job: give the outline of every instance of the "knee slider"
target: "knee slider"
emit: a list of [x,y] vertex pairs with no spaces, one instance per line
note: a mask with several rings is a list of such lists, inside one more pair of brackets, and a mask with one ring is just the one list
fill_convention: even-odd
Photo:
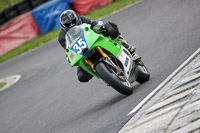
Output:
[[81,82],[88,82],[91,78],[92,76],[80,67],[77,68],[77,72],[78,80]]

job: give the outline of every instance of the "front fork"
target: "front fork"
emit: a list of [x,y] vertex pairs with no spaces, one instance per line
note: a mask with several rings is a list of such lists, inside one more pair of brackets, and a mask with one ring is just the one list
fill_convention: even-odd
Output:
[[[101,54],[104,59],[106,59],[106,58],[110,60],[111,60],[109,56],[101,49],[103,48],[97,47],[96,46],[96,50]],[[87,58],[86,57],[85,61],[94,71],[94,64]]]
[[108,56],[100,47],[96,47],[96,48],[101,55],[105,58],[109,58],[107,59],[111,60]]
[[[96,47],[97,51],[105,58],[109,58],[107,59],[111,60],[107,54],[99,47]],[[86,57],[85,61],[94,71],[94,66],[92,62],[87,58]]]
[[[97,47],[96,46],[97,51],[101,54],[104,59],[104,62],[110,66],[115,68],[118,74],[124,73],[123,72],[119,67],[115,65],[111,59],[102,49],[103,48]],[[86,57],[85,61],[94,71],[94,66],[92,62],[87,58]]]

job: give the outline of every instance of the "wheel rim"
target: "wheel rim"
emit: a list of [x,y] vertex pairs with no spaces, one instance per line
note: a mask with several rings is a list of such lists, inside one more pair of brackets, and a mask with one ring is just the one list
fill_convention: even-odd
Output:
[[128,87],[132,87],[130,83],[124,76],[120,75],[117,74],[113,69],[114,68],[107,67],[113,75],[117,77],[122,83],[124,85]]

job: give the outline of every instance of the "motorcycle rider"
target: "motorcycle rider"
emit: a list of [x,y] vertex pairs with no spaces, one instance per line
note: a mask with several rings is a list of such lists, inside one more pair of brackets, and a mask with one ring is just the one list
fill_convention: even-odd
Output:
[[[112,22],[108,22],[105,24],[101,21],[92,20],[84,16],[79,16],[75,11],[68,9],[70,10],[66,10],[60,15],[60,19],[61,29],[59,35],[58,40],[60,44],[64,49],[66,48],[65,37],[66,32],[72,27],[77,25],[81,25],[83,23],[91,24],[91,28],[95,26],[96,25],[101,25],[103,30],[102,34],[105,36],[109,37],[114,40],[115,40],[129,50],[130,53],[133,54],[136,48],[134,46],[127,43],[119,32],[118,28],[116,24]],[[88,82],[93,76],[87,72],[81,67],[79,67],[81,66],[77,67],[77,72],[78,80],[81,82]]]

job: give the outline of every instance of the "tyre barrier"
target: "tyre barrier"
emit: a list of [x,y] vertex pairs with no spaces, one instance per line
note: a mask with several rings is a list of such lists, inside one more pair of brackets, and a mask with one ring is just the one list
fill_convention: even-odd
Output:
[[7,8],[1,12],[0,13],[0,26],[4,24],[10,20],[23,14],[30,11],[35,8],[44,3],[48,1],[49,0],[26,0],[22,1]]
[[13,6],[12,6],[4,10],[4,12],[3,12],[6,19],[6,21],[12,20],[11,19],[16,17],[20,15],[18,9],[17,11],[17,6],[15,5]]
[[4,26],[0,28],[0,56],[1,56],[10,51],[18,47],[24,43],[36,37],[40,34],[38,27],[35,22],[32,16],[31,11],[20,16],[15,19],[10,21],[4,25]]
[[17,4],[16,3],[17,11],[20,13],[18,14],[23,14],[27,12],[32,10],[34,7],[32,5],[31,1],[23,1],[21,2]]
[[72,8],[80,15],[82,15],[90,12],[96,9],[97,8],[104,6],[113,1],[114,0],[73,0]]
[[46,3],[33,10],[32,11],[32,15],[35,21],[39,28],[41,33],[44,34],[50,31],[60,28],[60,23],[59,18],[61,13],[65,10],[69,9],[68,2],[67,0],[54,0]]
[[40,34],[44,34],[50,31],[55,30],[61,27],[59,20],[59,17],[61,13],[65,10],[70,8],[71,6],[73,10],[74,10],[80,15],[87,13],[95,9],[105,5],[114,0],[25,0],[12,6],[6,9],[2,12],[0,12],[0,25],[4,24],[4,25],[0,27],[0,56],[1,56],[18,47],[24,43],[36,37]]

